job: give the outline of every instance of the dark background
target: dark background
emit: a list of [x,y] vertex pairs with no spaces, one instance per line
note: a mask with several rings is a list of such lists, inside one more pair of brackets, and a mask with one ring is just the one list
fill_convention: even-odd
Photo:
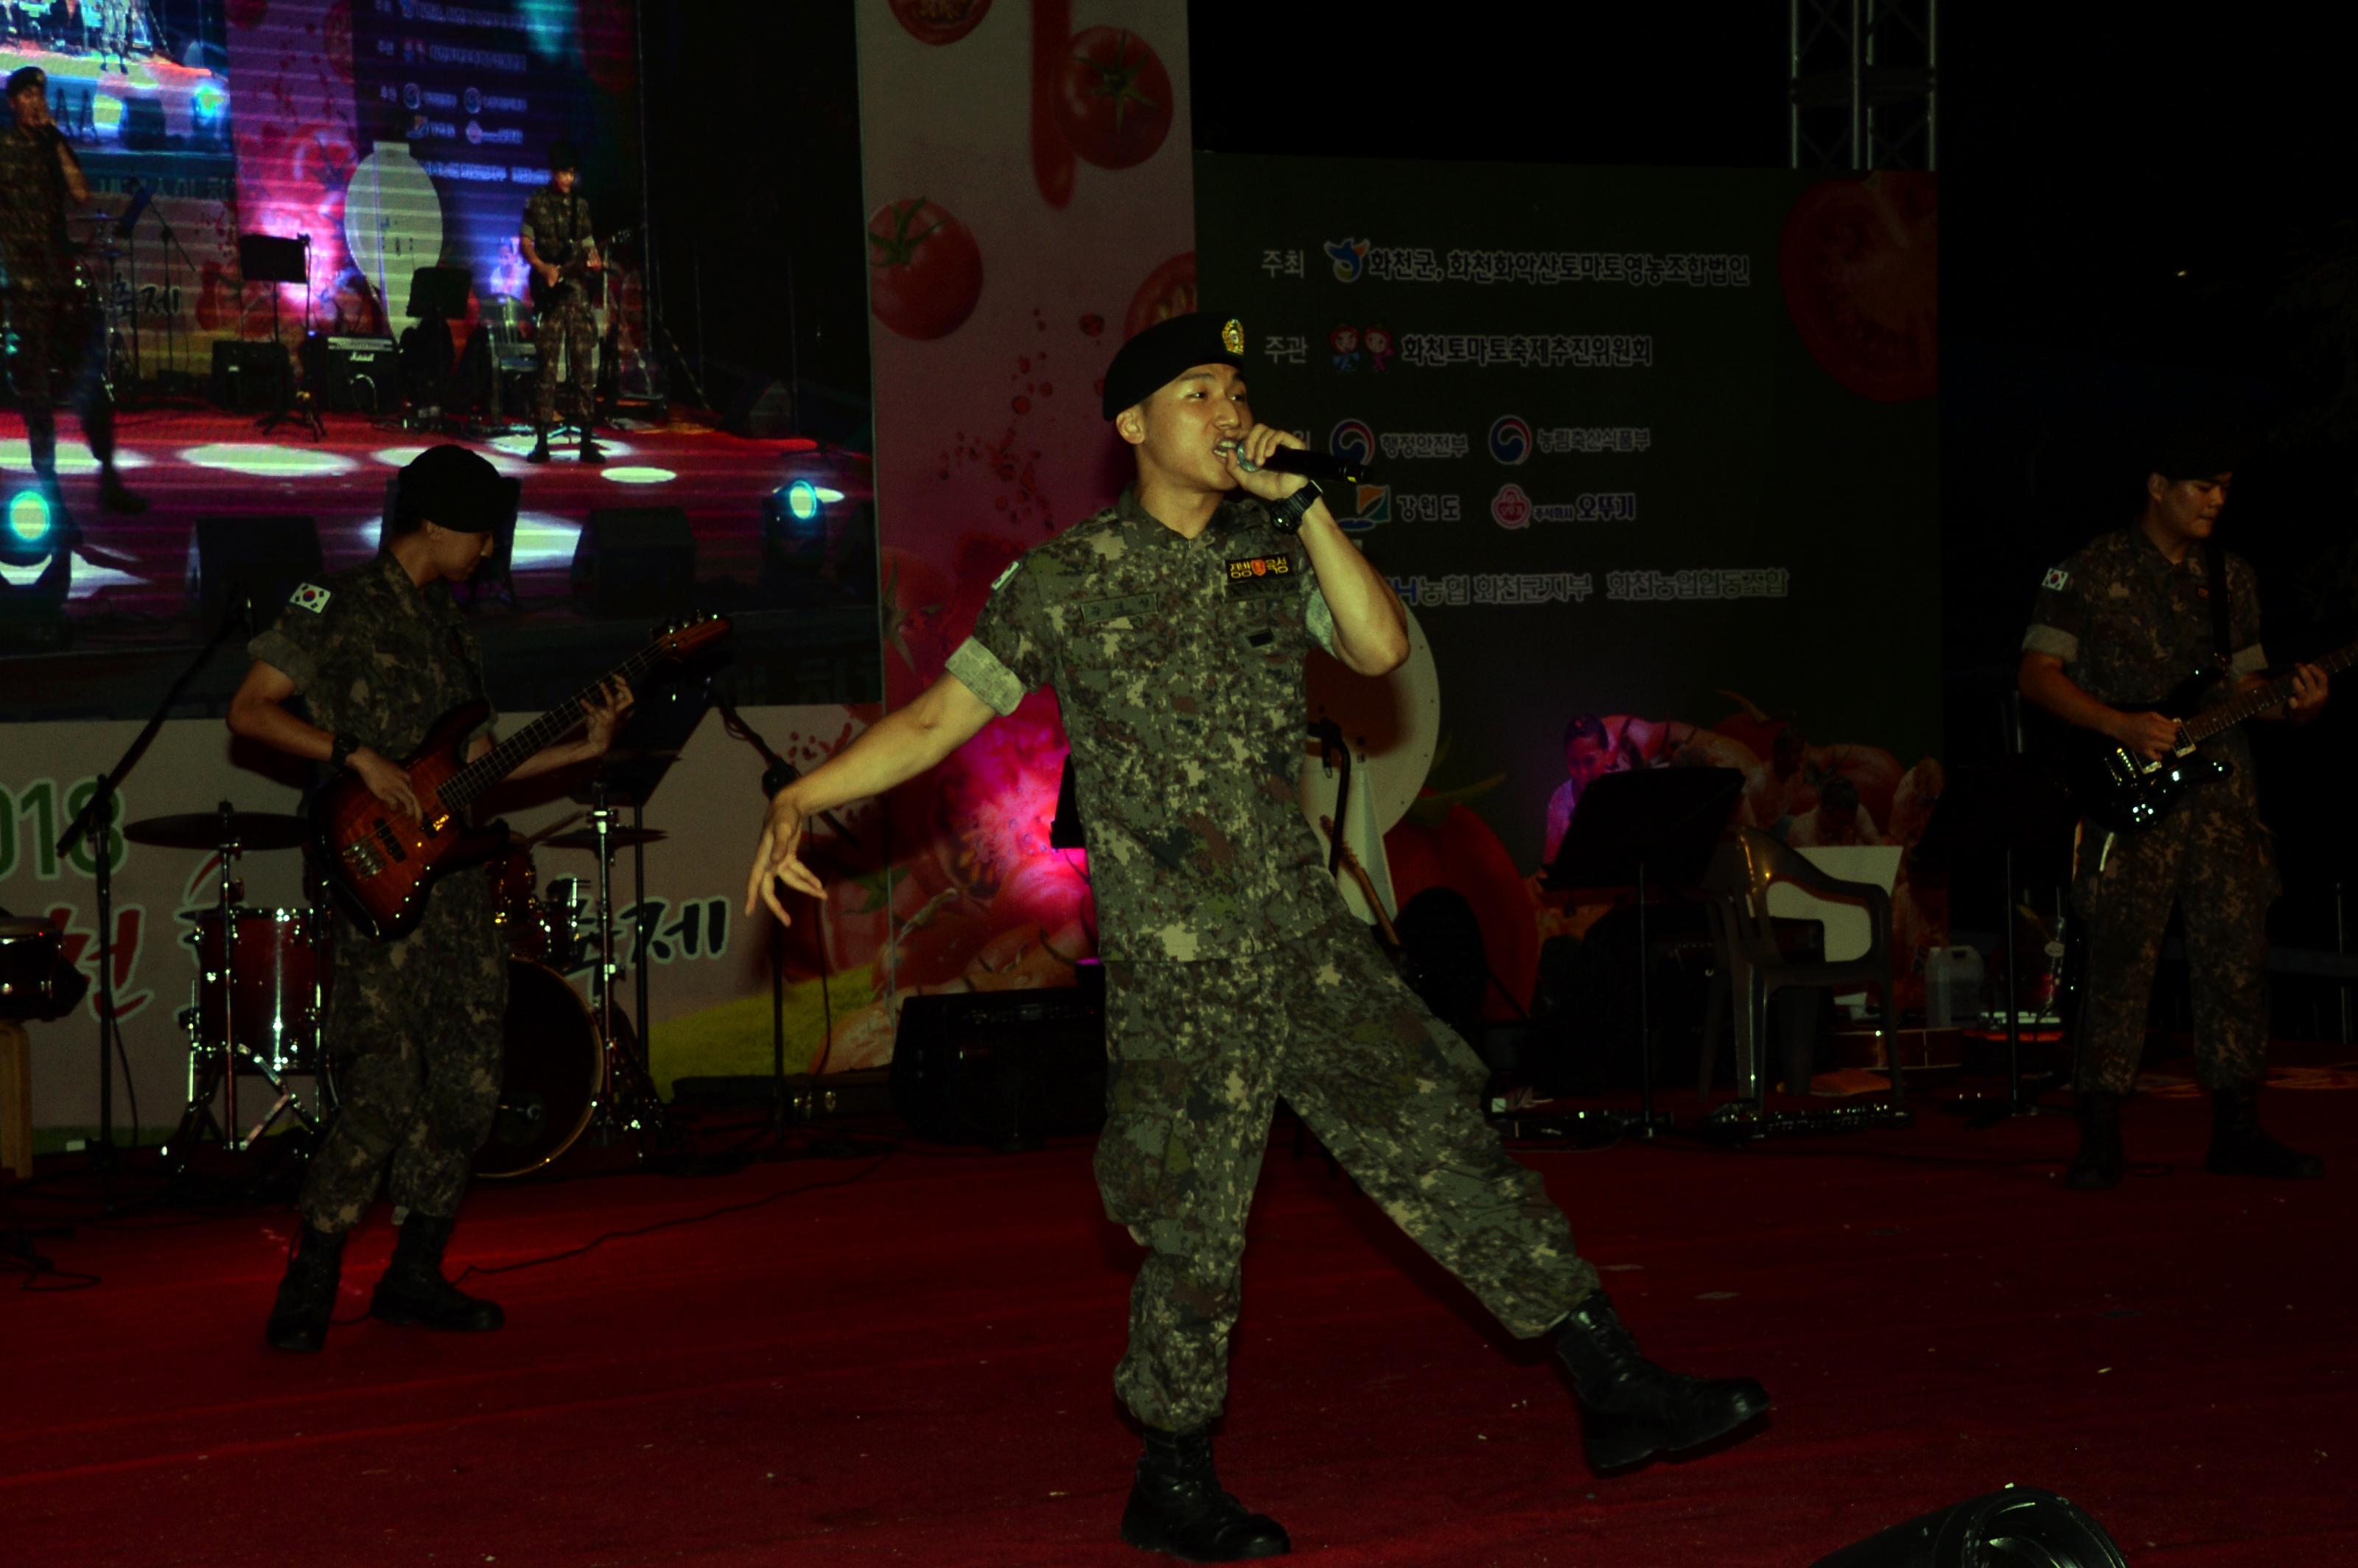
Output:
[[[2358,405],[2345,384],[2358,337],[2358,243],[2352,239],[2353,141],[2340,58],[2312,29],[2262,6],[2208,8],[2200,24],[2160,7],[1945,7],[1942,16],[1939,157],[1942,183],[1942,544],[1945,691],[1948,760],[1954,766],[1997,752],[2017,640],[2039,575],[2096,533],[2131,519],[2142,468],[2140,433],[2204,412],[2230,411],[2255,437],[2223,534],[2261,570],[2271,652],[2282,660],[2347,638],[2353,602],[2352,442]],[[1209,152],[1646,165],[1782,166],[1788,162],[1785,6],[1505,7],[1387,15],[1196,5],[1190,21],[1195,141]],[[853,35],[849,0],[772,7],[649,7],[652,179],[665,227],[664,299],[684,346],[710,368],[717,400],[738,370],[798,363],[807,407],[858,407],[867,379]],[[2331,888],[2358,859],[2343,786],[2358,693],[2357,672],[2318,727],[2258,726],[2266,807],[2288,847],[2280,936],[2331,943]],[[791,291],[751,287],[784,258],[795,265]]]

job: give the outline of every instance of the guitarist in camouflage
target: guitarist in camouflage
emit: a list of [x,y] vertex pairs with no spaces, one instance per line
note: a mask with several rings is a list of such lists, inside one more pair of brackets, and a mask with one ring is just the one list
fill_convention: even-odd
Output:
[[[371,1303],[377,1318],[447,1330],[481,1331],[501,1326],[501,1308],[457,1291],[440,1269],[472,1157],[492,1127],[500,1092],[507,971],[484,877],[458,875],[433,883],[422,923],[398,941],[372,942],[340,911],[334,925],[327,1048],[341,1062],[341,1106],[308,1170],[297,1205],[302,1227],[265,1334],[271,1346],[294,1352],[320,1350],[336,1297],[343,1243],[385,1183],[401,1216],[395,1254]],[[489,461],[459,446],[428,449],[402,470],[384,550],[368,564],[297,589],[276,624],[248,645],[254,661],[233,699],[227,721],[233,733],[361,779],[386,806],[414,818],[420,808],[409,774],[399,765],[443,712],[484,693],[475,641],[449,590],[490,554],[503,488]],[[632,695],[618,685],[587,710],[586,733],[533,754],[507,776],[526,777],[603,754]],[[492,749],[487,732],[471,741],[471,756]],[[284,706],[299,697],[306,717]]]
[[[2229,728],[2201,748],[2232,770],[2196,786],[2150,827],[2121,832],[2083,822],[2073,881],[2073,905],[2086,924],[2087,972],[2077,1067],[2081,1146],[2065,1179],[2071,1188],[2101,1190],[2119,1184],[2125,1166],[2119,1115],[2136,1083],[2160,946],[2173,904],[2180,913],[2192,977],[2198,1077],[2212,1092],[2215,1129],[2205,1168],[2215,1173],[2309,1178],[2323,1174],[2320,1159],[2288,1149],[2258,1126],[2255,1095],[2266,1072],[2268,1014],[2266,913],[2279,889],[2271,835],[2260,819],[2248,739]],[[2217,446],[2186,438],[2157,455],[2136,525],[2102,535],[2044,578],[2022,647],[2017,683],[2024,697],[2069,724],[2157,762],[2172,754],[2188,711],[2155,711],[2163,697],[2205,672],[2217,672],[2201,706],[2209,707],[2266,684],[2255,578],[2248,563],[2209,544],[2230,488],[2232,464]],[[2315,718],[2328,697],[2325,671],[2300,664],[2287,677],[2288,700],[2266,716],[2300,723]]]
[[590,208],[579,191],[579,157],[568,144],[558,143],[551,149],[551,181],[528,200],[520,225],[519,250],[541,286],[536,329],[535,443],[526,460],[539,464],[549,461],[548,433],[556,424],[560,351],[579,408],[579,460],[592,465],[604,460],[591,432],[595,413],[595,330],[590,304],[579,282],[564,275],[569,265],[594,272],[604,265],[591,229]]

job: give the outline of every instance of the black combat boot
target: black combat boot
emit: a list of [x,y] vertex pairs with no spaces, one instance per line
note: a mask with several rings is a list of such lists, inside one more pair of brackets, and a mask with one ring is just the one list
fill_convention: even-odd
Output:
[[1771,1403],[1764,1388],[1752,1379],[1706,1379],[1669,1372],[1642,1356],[1603,1289],[1588,1295],[1561,1325],[1555,1336],[1555,1353],[1572,1375],[1583,1413],[1584,1447],[1590,1466],[1600,1473],[1634,1465],[1656,1454],[1686,1450],[1726,1434],[1766,1411]]
[[319,1231],[304,1224],[265,1326],[265,1341],[274,1348],[287,1352],[315,1353],[322,1350],[337,1298],[345,1234]]
[[2099,1190],[2118,1186],[2124,1176],[2125,1156],[2120,1130],[2121,1095],[2092,1089],[2078,1096],[2078,1116],[2082,1143],[2065,1175],[2064,1185],[2076,1190]]
[[447,1281],[441,1271],[442,1256],[455,1222],[411,1212],[399,1227],[395,1250],[373,1293],[370,1313],[384,1322],[456,1332],[482,1332],[499,1329],[504,1322],[503,1312],[496,1303],[463,1293]]
[[595,441],[588,428],[583,427],[579,434],[578,458],[581,463],[594,466],[603,464],[605,460],[604,453]]
[[2320,1157],[2289,1149],[2258,1126],[2256,1083],[2212,1091],[2213,1136],[2204,1165],[2212,1173],[2252,1175],[2285,1179],[2323,1177],[2325,1166]]
[[1136,1547],[1166,1552],[1190,1562],[1215,1563],[1289,1554],[1291,1541],[1282,1528],[1267,1516],[1249,1513],[1220,1487],[1212,1459],[1208,1424],[1178,1433],[1145,1428],[1145,1447],[1120,1527],[1121,1539]]
[[525,460],[530,463],[544,464],[551,460],[551,455],[548,444],[548,429],[545,427],[536,427],[535,445],[527,454]]

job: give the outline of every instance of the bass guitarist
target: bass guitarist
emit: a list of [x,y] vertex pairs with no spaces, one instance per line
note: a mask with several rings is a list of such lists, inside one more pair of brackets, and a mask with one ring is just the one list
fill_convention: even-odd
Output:
[[549,460],[548,434],[557,422],[556,403],[560,350],[568,363],[569,383],[579,405],[579,460],[595,465],[604,459],[590,432],[595,412],[595,329],[588,299],[575,273],[600,272],[604,264],[595,243],[588,204],[579,192],[579,157],[568,144],[557,143],[550,152],[550,182],[528,200],[519,234],[520,252],[534,272],[536,311],[535,443],[526,460],[541,464]]
[[[484,877],[454,875],[433,882],[421,924],[398,941],[372,942],[339,910],[328,1021],[330,1049],[344,1063],[341,1109],[311,1164],[297,1203],[302,1227],[265,1333],[269,1345],[290,1352],[320,1350],[337,1294],[342,1246],[387,1176],[400,1237],[370,1309],[380,1319],[446,1330],[484,1331],[502,1325],[500,1307],[459,1292],[440,1268],[472,1157],[492,1126],[500,1089],[506,968]],[[388,758],[408,756],[443,713],[484,695],[477,646],[448,586],[466,579],[491,551],[503,489],[492,464],[463,447],[431,448],[401,470],[384,551],[367,565],[297,589],[276,625],[248,644],[254,660],[230,706],[230,730],[288,754],[355,773],[387,807],[414,818],[420,807],[408,773]],[[586,733],[525,759],[508,776],[528,776],[603,755],[633,695],[619,680],[584,707]],[[488,727],[470,741],[471,756],[492,750]],[[299,696],[308,719],[284,706]]]
[[[2151,827],[2118,832],[2083,821],[2073,878],[2073,905],[2085,923],[2087,965],[2076,1074],[2081,1141],[2065,1183],[2077,1190],[2114,1187],[2123,1177],[2120,1111],[2136,1086],[2159,950],[2173,904],[2180,913],[2191,973],[2198,1076],[2212,1094],[2214,1125],[2205,1168],[2215,1173],[2303,1178],[2322,1175],[2321,1160],[2287,1148],[2259,1127],[2255,1098],[2266,1066],[2266,914],[2279,888],[2270,833],[2260,821],[2249,743],[2240,730],[2228,729],[2203,747],[2233,771],[2197,785]],[[2207,438],[2180,438],[2156,454],[2136,525],[2102,535],[2044,578],[2022,646],[2017,682],[2023,697],[2068,723],[2156,762],[2171,754],[2194,704],[2165,698],[2205,672],[2218,672],[2197,703],[2205,708],[2266,684],[2255,575],[2248,563],[2211,542],[2233,478],[2228,456]],[[2301,664],[2288,676],[2288,699],[2270,715],[2299,722],[2314,719],[2328,697],[2325,671]]]

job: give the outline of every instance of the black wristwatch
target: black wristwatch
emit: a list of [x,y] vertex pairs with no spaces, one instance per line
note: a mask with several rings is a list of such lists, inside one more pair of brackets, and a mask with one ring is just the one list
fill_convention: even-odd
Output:
[[1271,524],[1282,532],[1292,533],[1297,531],[1307,512],[1323,498],[1323,492],[1316,481],[1305,480],[1302,486],[1292,495],[1270,504],[1269,514]]
[[340,771],[348,766],[352,755],[361,748],[362,742],[351,734],[340,732],[333,736],[330,761],[333,767]]

